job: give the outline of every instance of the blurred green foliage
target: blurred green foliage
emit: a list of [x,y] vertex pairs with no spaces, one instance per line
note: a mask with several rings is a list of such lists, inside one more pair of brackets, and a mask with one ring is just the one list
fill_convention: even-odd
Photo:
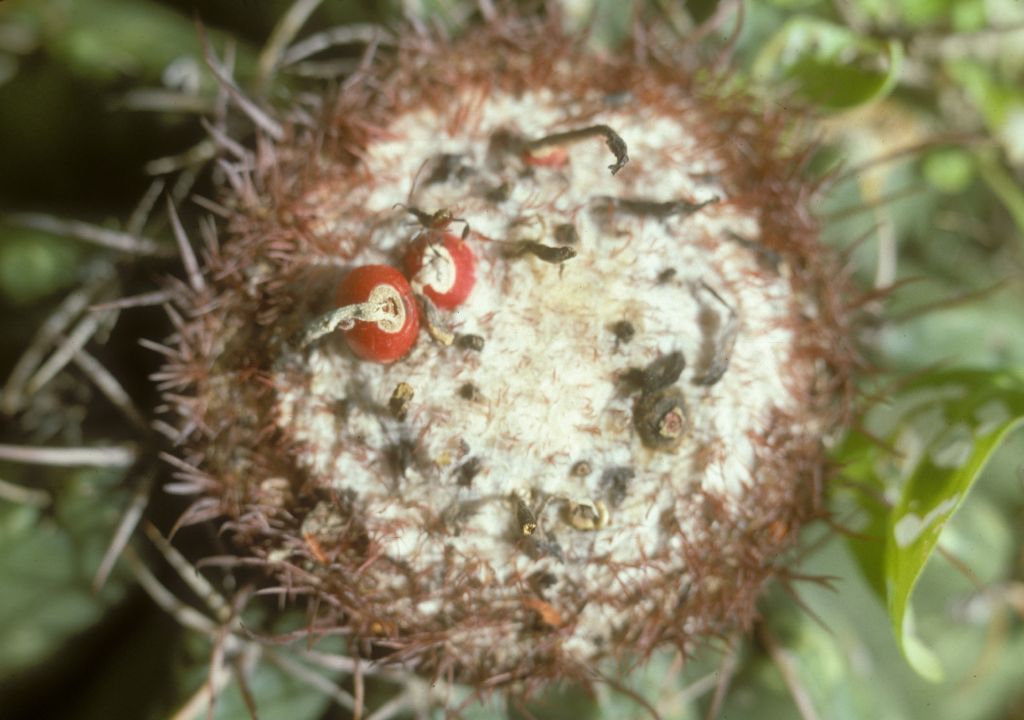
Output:
[[[959,508],[995,450],[1012,431],[1024,424],[1024,374],[981,370],[926,372],[885,405],[875,406],[864,420],[875,436],[853,432],[837,456],[847,462],[846,476],[868,487],[857,491],[864,507],[865,521],[860,531],[870,538],[849,540],[871,585],[887,605],[896,637],[912,666],[929,680],[943,680],[942,662],[916,636],[910,599],[921,572],[934,551],[945,524]],[[897,452],[883,448],[877,437]]]
[[[860,533],[846,543],[830,540],[803,562],[800,571],[832,580],[797,584],[801,604],[777,587],[764,601],[765,621],[819,717],[965,720],[1024,715],[1019,669],[1024,667],[1024,438],[1009,434],[1024,414],[1024,322],[1024,4],[1016,0],[747,0],[733,52],[734,71],[769,103],[808,106],[823,146],[817,165],[835,179],[820,211],[829,241],[848,253],[860,285],[894,289],[866,306],[865,348],[879,372],[864,389],[884,400],[833,453],[843,470],[833,501],[837,522]],[[203,137],[194,110],[210,102],[216,85],[202,64],[197,16],[218,54],[232,46],[241,83],[251,82],[262,43],[292,3],[288,0],[3,0],[0,4],[0,210],[41,210],[121,227],[146,187],[146,162],[186,150]],[[136,586],[118,571],[99,594],[89,591],[90,579],[127,499],[123,477],[111,473],[57,471],[0,465],[0,478],[49,492],[51,505],[0,499],[0,708],[22,713],[45,693],[88,669],[89,687],[79,703],[57,704],[68,717],[165,717],[194,696],[206,678],[211,639],[145,624],[129,626],[117,651],[84,650],[83,637],[119,617]],[[0,373],[7,372],[39,323],[102,250],[0,223],[0,327],[9,341],[0,351]],[[704,40],[711,54],[728,42],[737,21],[735,7],[715,2],[564,0],[567,17],[600,47],[623,43],[638,18],[683,35],[699,20],[720,17],[723,22]],[[679,669],[666,654],[620,678],[670,718],[704,718],[723,656],[712,647]],[[738,667],[720,717],[792,718],[796,711],[778,662],[761,635],[734,648]],[[530,717],[628,718],[648,715],[629,695],[601,685],[593,695],[567,685],[527,702],[468,704],[465,718]],[[475,4],[467,0],[324,0],[303,32],[354,22],[397,23],[403,12],[456,33],[472,20]],[[347,717],[320,692],[262,657],[249,681],[263,718]],[[238,684],[230,681],[217,706],[217,718],[248,717]],[[144,90],[177,98],[164,112],[140,112]],[[32,442],[31,433],[11,422],[0,430],[0,442]],[[113,421],[78,429],[87,439],[117,436]],[[383,682],[367,688],[375,707],[402,689]],[[827,528],[810,528],[804,545],[815,545]]]
[[68,478],[54,495],[55,507],[46,510],[30,505],[3,504],[0,508],[0,628],[0,678],[41,660],[75,634],[99,620],[105,608],[120,599],[125,589],[123,578],[119,577],[105,586],[102,593],[94,595],[90,588],[92,577],[119,515],[117,505],[102,502],[104,498],[117,499],[110,491],[118,478],[108,472],[80,471]]
[[891,92],[899,81],[903,55],[902,43],[894,39],[883,41],[863,37],[853,30],[835,23],[808,16],[797,16],[787,21],[771,39],[762,46],[752,67],[753,80],[763,85],[791,84],[802,100],[824,110],[837,110],[859,106],[884,98]]
[[6,297],[7,302],[13,306],[28,305],[69,286],[78,279],[77,268],[82,256],[81,247],[74,241],[20,228],[13,228],[5,233],[5,239],[0,248],[0,290]]

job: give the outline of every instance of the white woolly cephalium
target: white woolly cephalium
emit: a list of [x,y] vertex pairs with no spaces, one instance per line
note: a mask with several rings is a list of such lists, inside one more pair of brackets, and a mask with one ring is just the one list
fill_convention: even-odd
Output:
[[[185,423],[181,454],[204,477],[203,506],[227,515],[236,539],[282,581],[321,600],[313,630],[340,626],[392,661],[486,685],[586,676],[593,662],[628,651],[643,655],[662,642],[690,650],[704,638],[750,624],[758,591],[779,569],[801,523],[820,513],[821,442],[847,406],[851,359],[840,301],[843,281],[816,237],[799,168],[808,151],[783,146],[787,119],[747,110],[742,99],[697,86],[675,68],[639,53],[630,59],[598,58],[544,27],[510,23],[478,32],[450,46],[415,40],[330,99],[316,128],[291,126],[261,145],[252,167],[236,167],[220,201],[231,213],[200,280],[178,298],[180,356],[164,373]],[[464,303],[449,311],[423,304],[425,328],[410,353],[389,365],[358,359],[337,331],[303,344],[295,339],[331,306],[335,288],[349,270],[372,263],[400,266],[411,241],[460,232],[476,258],[475,286]]]

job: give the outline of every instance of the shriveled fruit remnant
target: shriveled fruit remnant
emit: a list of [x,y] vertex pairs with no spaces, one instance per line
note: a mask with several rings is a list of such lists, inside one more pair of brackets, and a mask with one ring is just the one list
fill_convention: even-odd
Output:
[[[545,28],[510,25],[473,33],[453,48],[417,41],[378,65],[374,82],[354,83],[325,105],[322,129],[294,128],[283,142],[265,145],[252,195],[222,201],[235,209],[208,274],[209,296],[180,298],[190,319],[181,334],[182,360],[167,369],[190,385],[173,391],[191,424],[183,444],[241,541],[278,577],[321,597],[316,628],[344,626],[394,661],[490,686],[587,674],[594,661],[628,652],[646,653],[662,642],[691,649],[704,638],[750,624],[758,592],[796,533],[772,533],[780,522],[793,529],[819,511],[822,441],[843,408],[850,356],[837,294],[843,283],[808,221],[808,191],[794,171],[804,156],[778,146],[786,122],[693,86],[674,63],[593,57]],[[353,267],[402,266],[416,294],[423,331],[405,356],[377,363],[338,330],[298,343],[309,323],[330,310],[333,290]]]

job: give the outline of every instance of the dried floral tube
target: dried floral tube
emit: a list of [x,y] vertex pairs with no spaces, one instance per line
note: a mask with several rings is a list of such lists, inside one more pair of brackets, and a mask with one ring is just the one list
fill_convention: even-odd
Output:
[[451,310],[465,302],[475,283],[475,260],[471,249],[463,240],[449,233],[426,232],[417,237],[410,245],[405,254],[404,266],[413,288],[422,291],[438,308]]
[[[188,320],[176,337],[182,358],[166,370],[191,382],[191,396],[179,406],[192,431],[186,443],[245,548],[281,577],[300,565],[326,596],[316,626],[342,625],[393,662],[487,686],[589,676],[594,662],[671,643],[688,652],[708,637],[751,624],[758,592],[780,567],[799,526],[820,512],[822,442],[845,412],[853,356],[842,306],[843,278],[817,236],[798,168],[807,150],[783,145],[788,122],[713,87],[698,89],[679,69],[636,52],[619,59],[588,56],[579,44],[552,40],[554,29],[516,21],[472,33],[453,47],[418,40],[389,59],[378,58],[373,83],[349,85],[327,105],[321,129],[285,128],[281,141],[261,145],[252,186],[262,194],[254,206],[228,196],[222,206],[234,208],[203,288],[177,298]],[[425,326],[438,342],[419,342],[393,363],[372,363],[351,354],[329,331],[344,321],[364,322],[364,311],[324,312],[343,268],[394,263],[416,242],[442,237],[451,259],[462,242],[474,261],[472,290],[447,303],[459,281],[456,262],[424,276],[410,264]],[[461,240],[444,232],[457,213],[468,224]],[[609,173],[607,150],[590,138],[603,137],[616,158]],[[541,161],[557,149],[568,161]],[[605,102],[627,90],[630,102]]]
[[384,362],[391,362],[406,354],[415,341],[419,325],[418,313],[412,298],[412,290],[405,278],[396,270],[385,265],[363,265],[350,272],[338,287],[336,293],[337,308],[320,316],[306,326],[297,340],[298,347],[303,348],[320,338],[340,328],[353,351],[359,358]]

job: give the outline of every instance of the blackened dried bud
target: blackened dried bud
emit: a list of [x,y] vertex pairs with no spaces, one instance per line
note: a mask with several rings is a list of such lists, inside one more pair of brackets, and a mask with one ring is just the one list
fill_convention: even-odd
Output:
[[618,374],[617,379],[621,394],[631,394],[642,389],[644,384],[645,376],[645,370],[634,367],[630,367]]
[[686,364],[684,355],[679,351],[674,351],[657,359],[648,365],[643,371],[641,386],[644,393],[652,393],[673,384],[679,379]]
[[629,162],[627,143],[608,125],[601,124],[592,126],[556,133],[528,142],[523,146],[523,150],[530,152],[549,147],[571,144],[592,137],[599,136],[604,137],[608,148],[615,157],[615,162],[608,166],[613,176]]
[[725,235],[753,253],[758,259],[759,264],[764,268],[778,273],[782,264],[782,258],[778,253],[766,247],[761,243],[749,239],[734,232],[727,232]]
[[606,491],[609,503],[613,507],[618,507],[626,497],[630,483],[636,475],[635,470],[630,467],[621,466],[606,469],[602,475],[601,484]]
[[459,389],[458,393],[461,398],[470,401],[475,401],[479,400],[481,396],[478,387],[472,383],[464,383]]
[[343,421],[348,419],[353,407],[353,401],[348,398],[342,398],[331,403],[331,409],[338,419]]
[[568,246],[557,246],[559,247],[548,246],[535,241],[526,240],[517,242],[514,253],[519,254],[530,254],[545,262],[553,264],[560,264],[570,259],[574,258],[577,254],[576,250]]
[[[720,380],[728,369],[739,332],[739,319],[733,308],[727,303],[708,285],[702,283],[694,290],[694,296],[702,305],[697,319],[703,335],[701,348],[692,384],[702,386],[712,386]],[[708,302],[709,296],[715,302]]]
[[708,360],[704,365],[704,371],[694,376],[692,383],[699,386],[711,386],[720,381],[728,369],[737,335],[738,325],[734,318],[730,318],[717,344],[713,346]]
[[523,539],[527,541],[520,546],[529,554],[531,558],[538,559],[544,557],[551,557],[560,562],[564,562],[564,556],[562,548],[560,544],[555,537],[547,534],[542,539],[538,534],[534,533],[528,536],[524,535]]
[[555,575],[547,571],[540,571],[532,574],[526,579],[531,588],[539,595],[543,596],[545,591],[557,583],[558,579]]
[[612,325],[612,331],[617,341],[623,343],[628,343],[635,335],[635,327],[629,320],[620,320]]
[[415,458],[415,444],[412,440],[406,439],[402,439],[386,448],[386,455],[388,464],[392,471],[397,477],[404,478],[405,474],[409,467],[413,465]]
[[484,344],[484,339],[482,336],[475,334],[462,334],[457,337],[457,346],[462,349],[472,350],[477,352],[482,351]]
[[463,180],[473,173],[473,169],[465,163],[465,156],[458,154],[444,153],[432,157],[427,162],[427,173],[423,182],[424,186],[445,182],[451,179]]
[[570,223],[563,223],[556,226],[554,230],[554,237],[556,242],[561,245],[576,245],[579,241],[579,235],[575,226]]
[[481,471],[482,463],[478,457],[470,457],[456,469],[455,474],[457,484],[462,487],[469,487],[476,476]]
[[488,190],[484,196],[487,201],[497,204],[507,201],[511,197],[512,187],[510,183],[505,181]]
[[400,382],[395,388],[389,401],[388,408],[394,418],[400,421],[404,421],[408,413],[408,409],[414,394],[414,389],[408,383]]
[[504,165],[508,156],[520,154],[525,146],[526,140],[520,135],[507,129],[497,129],[490,137],[486,153],[488,166],[499,168]]
[[464,527],[472,518],[478,514],[485,501],[477,499],[478,500],[460,501],[454,502],[444,509],[440,517],[442,525],[454,536],[460,536]]
[[695,202],[684,200],[658,201],[639,198],[625,198],[606,196],[597,196],[594,200],[594,207],[598,212],[607,213],[617,211],[633,215],[646,216],[662,219],[674,217],[685,217],[691,215],[708,206],[720,202],[718,196],[699,202]]
[[673,386],[651,393],[644,392],[634,405],[634,425],[644,445],[650,449],[666,451],[673,450],[679,446],[688,429],[688,422],[683,395],[679,388]]
[[660,271],[655,281],[659,284],[664,284],[670,281],[677,273],[677,269],[670,267]]

